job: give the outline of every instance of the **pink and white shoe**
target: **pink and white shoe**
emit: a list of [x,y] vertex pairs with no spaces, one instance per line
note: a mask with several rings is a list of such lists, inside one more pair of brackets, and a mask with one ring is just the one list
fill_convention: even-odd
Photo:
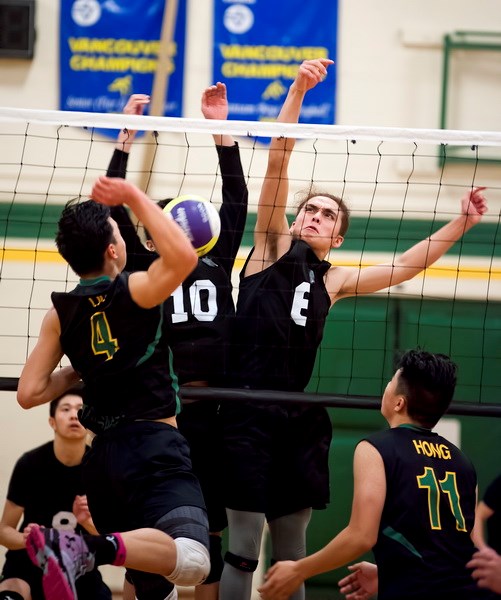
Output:
[[26,548],[31,561],[43,570],[42,586],[47,600],[77,600],[75,584],[77,578],[93,569],[95,564],[94,557],[89,551],[83,537],[73,532],[63,531],[52,529],[33,527],[26,541]]

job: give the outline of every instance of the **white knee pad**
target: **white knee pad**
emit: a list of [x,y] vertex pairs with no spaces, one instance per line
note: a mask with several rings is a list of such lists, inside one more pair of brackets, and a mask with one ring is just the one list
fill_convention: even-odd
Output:
[[210,571],[210,562],[209,553],[206,547],[201,543],[189,538],[178,537],[174,540],[177,550],[177,557],[176,566],[173,572],[167,576],[168,580],[176,585],[185,586],[195,586],[201,584],[206,578]]

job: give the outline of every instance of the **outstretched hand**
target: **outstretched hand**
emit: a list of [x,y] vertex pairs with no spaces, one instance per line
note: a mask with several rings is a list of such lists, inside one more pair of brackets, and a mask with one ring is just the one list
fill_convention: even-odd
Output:
[[149,104],[150,100],[150,96],[145,94],[132,94],[129,98],[123,110],[123,114],[132,115],[143,115],[145,107]]
[[[132,94],[124,107],[122,113],[128,115],[142,115],[146,106],[150,103],[150,96],[145,94]],[[129,129],[124,129],[119,132],[117,141],[119,149],[128,152],[135,138],[137,131]]]
[[477,224],[481,219],[483,215],[487,212],[488,208],[487,200],[483,194],[483,191],[487,189],[486,187],[475,187],[464,195],[461,201],[462,214],[467,216],[469,223],[473,225]]
[[136,193],[138,189],[134,184],[129,181],[119,178],[101,176],[96,181],[93,186],[91,194],[91,198],[95,201],[108,206],[118,206],[127,203]]
[[376,564],[364,561],[347,567],[352,573],[339,581],[340,592],[345,595],[346,600],[367,600],[377,593],[378,589],[378,573]]
[[213,119],[226,120],[228,116],[228,106],[226,86],[224,83],[218,82],[215,84],[205,89],[202,95],[201,104],[201,109],[203,114],[206,119]]
[[316,59],[303,61],[299,68],[299,70],[293,85],[300,91],[306,92],[309,90],[314,88],[317,84],[325,79],[327,75],[327,70],[330,65],[334,64],[334,61],[324,58],[320,58]]

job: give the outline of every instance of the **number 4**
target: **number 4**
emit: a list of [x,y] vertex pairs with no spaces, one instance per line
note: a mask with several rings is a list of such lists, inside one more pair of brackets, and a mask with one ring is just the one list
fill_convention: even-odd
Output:
[[91,341],[92,349],[95,355],[106,354],[107,356],[106,360],[110,360],[118,349],[118,343],[117,339],[112,337],[108,321],[105,312],[95,312],[91,318],[91,333],[92,331]]

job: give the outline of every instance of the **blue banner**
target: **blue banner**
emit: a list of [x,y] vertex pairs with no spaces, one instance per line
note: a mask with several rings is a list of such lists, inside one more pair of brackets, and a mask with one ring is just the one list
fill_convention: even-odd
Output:
[[[151,94],[154,75],[157,69],[163,13],[166,0],[61,0],[60,45],[60,110],[95,112],[121,112],[130,94],[135,93]],[[166,116],[181,116],[186,19],[186,0],[179,0],[174,39],[170,51],[168,98],[164,107]]]
[[[226,82],[228,89],[230,118],[248,120],[275,120],[300,64],[303,60],[324,57],[336,61],[338,0],[323,1],[314,0],[215,0],[213,80]],[[301,115],[301,122],[309,123],[330,124],[335,123],[336,66],[329,67],[328,78],[306,95]]]

